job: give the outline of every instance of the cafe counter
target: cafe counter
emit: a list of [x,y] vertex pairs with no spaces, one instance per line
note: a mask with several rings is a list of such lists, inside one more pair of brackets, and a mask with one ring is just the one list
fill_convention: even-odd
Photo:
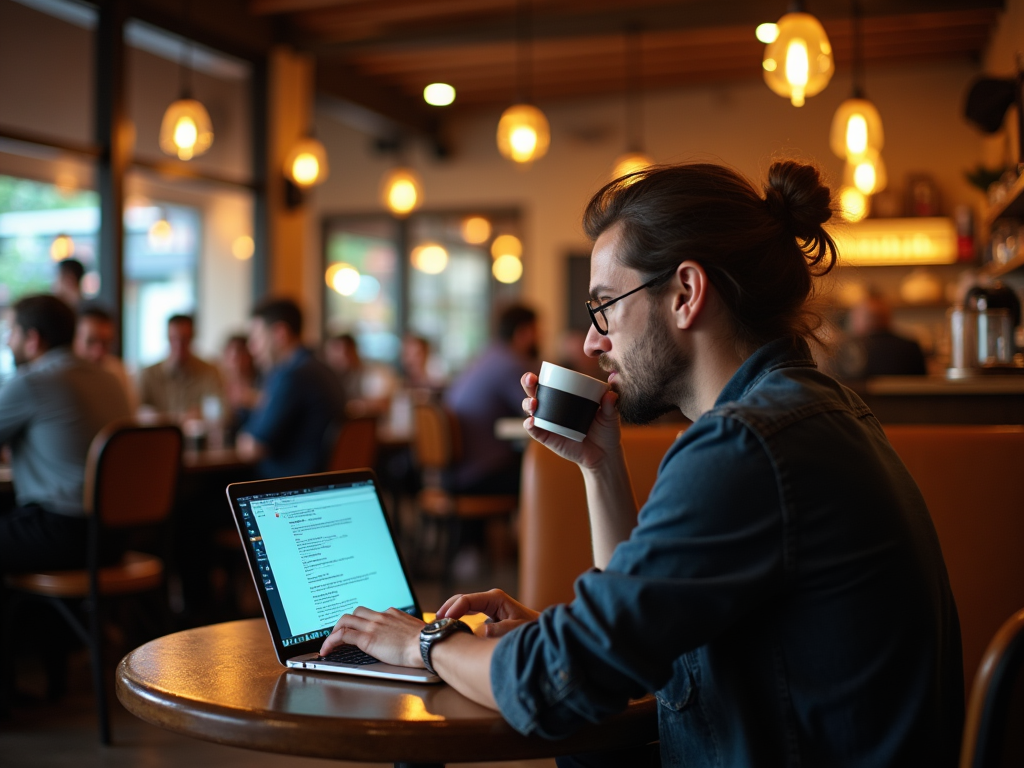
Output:
[[882,423],[923,424],[1024,424],[1024,375],[993,375],[954,380],[939,376],[889,376],[872,378],[853,386]]

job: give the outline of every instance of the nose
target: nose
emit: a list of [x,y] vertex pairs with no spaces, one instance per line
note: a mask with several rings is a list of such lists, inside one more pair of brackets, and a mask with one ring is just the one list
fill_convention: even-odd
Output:
[[592,357],[596,357],[611,350],[611,343],[608,336],[603,335],[598,332],[592,323],[586,337],[584,345],[584,351],[587,356]]

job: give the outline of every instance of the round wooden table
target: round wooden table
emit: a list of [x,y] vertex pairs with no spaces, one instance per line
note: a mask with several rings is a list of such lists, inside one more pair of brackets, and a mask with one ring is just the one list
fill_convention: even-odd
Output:
[[630,703],[627,710],[596,726],[589,726],[567,739],[555,741],[519,735],[495,712],[473,703],[447,685],[420,685],[285,669],[277,662],[264,621],[255,619],[202,627],[159,638],[136,649],[120,662],[117,672],[117,697],[128,710],[145,721],[189,736],[235,746],[286,754],[359,761],[440,766],[447,762],[530,759],[645,743],[657,740],[656,702],[651,696]]

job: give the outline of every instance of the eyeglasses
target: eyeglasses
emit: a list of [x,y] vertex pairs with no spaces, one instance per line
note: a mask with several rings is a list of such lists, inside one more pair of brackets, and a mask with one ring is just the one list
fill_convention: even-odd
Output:
[[595,307],[593,300],[587,300],[586,305],[594,328],[602,335],[607,335],[609,331],[608,319],[605,312],[610,306],[631,295],[645,289],[649,288],[673,274],[676,270],[676,266],[658,275],[636,288],[628,292]]

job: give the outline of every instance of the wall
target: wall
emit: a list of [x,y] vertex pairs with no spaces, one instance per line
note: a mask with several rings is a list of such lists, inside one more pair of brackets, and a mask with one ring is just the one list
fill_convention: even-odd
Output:
[[[514,167],[497,154],[494,137],[499,110],[458,116],[450,128],[455,157],[444,162],[428,157],[422,148],[412,154],[412,164],[423,175],[426,208],[519,207],[524,211],[525,258],[524,297],[543,310],[544,349],[552,354],[564,325],[565,257],[570,252],[590,251],[580,227],[580,215],[589,196],[608,178],[614,158],[625,149],[624,107],[620,97],[541,106],[552,124],[550,154],[527,169]],[[828,133],[834,111],[851,92],[850,78],[838,74],[826,90],[798,110],[770,92],[759,77],[744,82],[648,94],[645,99],[646,142],[649,153],[659,162],[709,160],[729,164],[759,182],[773,159],[793,156],[816,161],[834,183],[841,180],[842,162],[828,150]],[[929,172],[941,187],[947,212],[960,202],[975,206],[981,201],[964,180],[962,172],[979,162],[979,138],[960,116],[962,98],[978,67],[962,60],[908,67],[867,70],[866,89],[882,114],[886,137],[885,155],[891,186],[900,193],[908,172]],[[391,161],[372,152],[370,137],[339,123],[323,111],[318,117],[318,131],[330,153],[333,175],[315,196],[318,214],[379,210],[378,183]]]

